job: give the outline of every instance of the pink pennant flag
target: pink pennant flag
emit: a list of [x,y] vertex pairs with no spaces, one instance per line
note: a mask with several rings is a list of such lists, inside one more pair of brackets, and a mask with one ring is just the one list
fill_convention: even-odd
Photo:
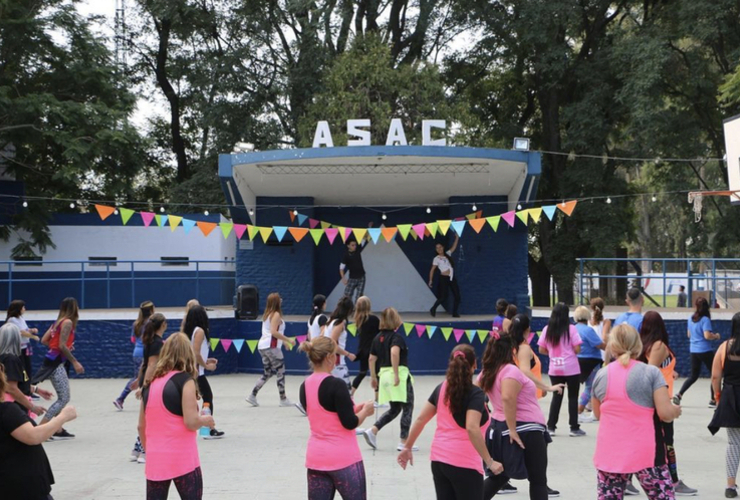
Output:
[[453,333],[456,340],[456,342],[460,342],[461,339],[465,333],[465,331],[460,329],[453,329]]
[[334,228],[327,228],[326,230],[325,228],[325,233],[331,245],[334,241],[338,234],[338,229]]
[[313,219],[309,218],[309,225],[311,229],[314,229],[319,225],[320,221]]
[[234,224],[233,228],[236,235],[238,239],[241,239],[247,228],[247,226],[246,225],[238,224]]
[[422,223],[421,224],[417,224],[412,226],[412,228],[417,235],[418,235],[420,239],[423,239],[425,234],[426,224]]
[[307,340],[307,336],[305,335],[299,335],[301,336],[296,336],[296,340],[299,344],[304,342]]
[[514,227],[516,214],[515,211],[510,211],[503,214],[501,214],[501,217],[508,223],[510,227]]
[[140,215],[146,227],[150,227],[149,226],[154,218],[155,214],[150,212],[140,212]]
[[416,329],[418,337],[422,337],[426,332],[426,325],[421,325],[417,324],[416,326],[415,324],[415,329]]
[[231,346],[233,341],[230,339],[221,339],[221,343],[223,347],[225,352],[229,352],[228,351]]

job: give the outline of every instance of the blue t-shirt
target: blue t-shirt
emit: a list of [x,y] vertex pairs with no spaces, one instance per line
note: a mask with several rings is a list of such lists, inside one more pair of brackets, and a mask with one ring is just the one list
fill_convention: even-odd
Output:
[[603,341],[592,327],[584,323],[580,322],[576,324],[576,328],[583,342],[581,345],[580,353],[576,356],[579,358],[594,358],[602,360],[601,351],[597,346],[603,343]]
[[712,331],[712,327],[710,319],[705,316],[700,318],[699,322],[694,322],[691,317],[688,320],[688,330],[690,333],[690,353],[701,353],[713,351],[713,348],[710,340],[707,340],[704,336],[704,331]]
[[614,322],[614,326],[617,326],[623,323],[626,323],[635,328],[639,334],[643,321],[643,317],[641,313],[631,312],[625,312],[618,317]]
[[136,358],[144,358],[144,347],[142,339],[144,329],[146,325],[146,321],[141,329],[142,335],[136,338],[136,332],[132,330],[132,337],[134,338],[134,342],[133,357]]

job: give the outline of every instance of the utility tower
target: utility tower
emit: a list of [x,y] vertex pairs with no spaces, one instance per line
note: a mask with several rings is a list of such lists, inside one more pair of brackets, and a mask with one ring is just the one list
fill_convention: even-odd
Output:
[[115,7],[115,64],[121,78],[125,78],[127,71],[128,36],[125,15],[125,0],[116,0]]

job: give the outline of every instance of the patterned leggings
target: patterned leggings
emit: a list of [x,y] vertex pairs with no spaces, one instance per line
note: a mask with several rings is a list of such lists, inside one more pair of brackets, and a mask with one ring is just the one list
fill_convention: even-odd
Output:
[[202,473],[199,467],[189,473],[175,478],[162,481],[155,481],[147,480],[147,500],[167,500],[170,486],[173,481],[180,496],[181,500],[202,500],[203,486]]
[[311,469],[307,469],[308,491],[308,500],[333,500],[337,491],[339,492],[343,500],[367,500],[366,483],[366,477],[363,462],[360,461],[345,468],[333,471],[319,471]]
[[346,281],[348,281],[344,291],[344,296],[349,297],[353,300],[353,303],[356,303],[358,298],[364,295],[364,290],[366,282],[366,278],[364,275],[362,278],[354,279],[351,278]]
[[726,453],[726,474],[727,478],[734,478],[737,476],[738,468],[740,461],[740,428],[727,428],[728,442]]
[[262,376],[258,381],[252,392],[255,397],[264,385],[273,375],[277,375],[277,384],[281,400],[286,399],[285,388],[285,368],[283,354],[280,348],[259,349],[262,359],[264,371]]
[[[649,499],[654,500],[675,500],[674,486],[667,465],[662,466],[649,468],[635,473],[640,484],[645,491]],[[633,474],[625,474],[604,472],[599,470],[598,475],[597,496],[598,500],[622,500],[624,496],[624,489],[627,483],[630,481]]]
[[50,420],[59,414],[64,407],[70,402],[70,392],[69,381],[65,364],[60,364],[51,375],[50,378],[52,385],[57,395],[57,399],[48,409],[45,415],[45,420]]
[[409,377],[407,384],[407,403],[395,402],[390,402],[390,409],[383,414],[374,425],[379,430],[396,418],[402,411],[400,426],[400,439],[405,440],[408,436],[411,424],[414,405],[414,397],[413,386]]

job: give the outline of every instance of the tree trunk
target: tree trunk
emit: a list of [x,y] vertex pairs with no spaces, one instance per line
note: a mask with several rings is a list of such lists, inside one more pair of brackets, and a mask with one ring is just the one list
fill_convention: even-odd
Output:
[[550,307],[550,279],[551,275],[543,259],[537,261],[530,255],[528,256],[529,266],[529,273],[532,289],[532,302],[534,307]]

